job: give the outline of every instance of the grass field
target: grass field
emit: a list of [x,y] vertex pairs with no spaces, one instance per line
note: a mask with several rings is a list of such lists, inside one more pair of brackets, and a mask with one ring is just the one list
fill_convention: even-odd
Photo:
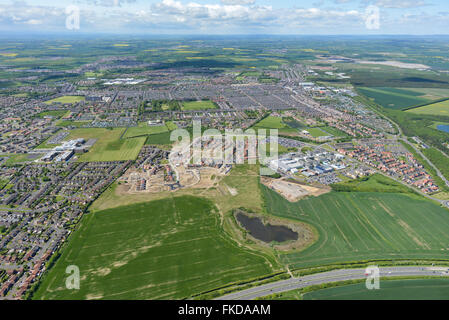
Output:
[[[239,246],[225,234],[220,226],[220,219],[211,202],[200,198],[184,196],[122,207],[87,215],[83,219],[81,227],[75,232],[60,258],[44,279],[33,299],[180,299],[230,283],[268,274],[272,272],[271,264],[275,263],[260,253],[247,250]],[[65,290],[66,269],[67,265],[77,265],[80,269],[81,281],[79,290]]]
[[196,101],[182,102],[182,110],[187,110],[185,111],[192,110],[201,110],[216,109],[217,107],[212,101],[208,100],[203,100],[205,101]]
[[171,131],[178,129],[178,126],[172,121],[168,121],[165,123],[168,130]]
[[170,139],[171,133],[169,132],[162,132],[164,133],[153,134],[148,136],[146,140],[145,144],[150,145],[170,145],[173,143]]
[[60,118],[69,112],[70,111],[64,110],[50,110],[52,111],[47,111],[39,113],[38,115],[40,118],[44,118],[46,116],[51,116],[51,117],[59,119]]
[[418,92],[411,90],[406,89],[390,88],[386,87],[376,88],[371,88],[363,87],[358,89],[361,93],[372,99],[377,103],[387,108],[396,109],[400,110],[409,107],[430,101],[432,99],[425,98],[423,93]]
[[340,130],[329,126],[324,126],[326,127],[322,127],[321,129],[333,136],[338,137],[348,137],[348,134]]
[[253,126],[253,128],[258,129],[281,129],[289,127],[284,123],[283,122],[281,117],[268,116],[257,123]]
[[383,175],[377,173],[371,176],[339,183],[332,185],[333,189],[337,191],[356,192],[369,192],[406,193],[410,193],[411,189],[404,185]]
[[405,111],[408,112],[418,114],[425,114],[436,115],[449,116],[449,100],[444,101],[436,103],[417,108],[412,109]]
[[435,204],[419,197],[392,193],[360,193],[334,192],[315,198],[311,198],[294,203],[289,202],[276,193],[263,186],[262,191],[266,200],[267,211],[278,216],[300,220],[316,227],[320,234],[319,240],[309,248],[302,252],[283,255],[280,259],[292,268],[299,268],[343,262],[373,259],[422,258],[441,258],[446,259],[449,248],[446,239],[449,228],[449,212]]
[[59,120],[56,124],[56,126],[63,127],[70,127],[72,126],[78,128],[82,127],[90,123],[92,121],[79,121],[63,120]]
[[47,104],[59,103],[64,104],[71,104],[86,100],[85,99],[85,97],[81,96],[63,96],[44,102]]
[[410,280],[381,280],[379,290],[367,290],[364,282],[350,285],[336,287],[319,290],[304,294],[303,299],[306,300],[449,300],[449,279],[412,279]]
[[136,127],[129,127],[124,136],[124,138],[129,138],[147,135],[158,134],[166,132],[168,132],[168,129],[166,125],[154,126],[149,126],[146,122],[142,122]]
[[308,128],[310,127],[303,129],[307,131],[308,131],[312,137],[316,138],[321,137],[333,135],[326,132],[324,131],[319,128]]
[[8,157],[4,164],[7,166],[11,166],[22,163],[35,160],[40,156],[36,154],[7,154],[9,155],[4,155]]
[[132,138],[128,139],[120,138],[125,129],[121,128],[106,129],[102,128],[80,128],[71,130],[69,136],[65,139],[68,140],[82,138],[86,140],[91,139],[97,139],[96,143],[93,146],[88,152],[80,156],[79,161],[85,162],[94,161],[117,161],[132,160],[136,159],[140,151],[146,140],[146,137]]

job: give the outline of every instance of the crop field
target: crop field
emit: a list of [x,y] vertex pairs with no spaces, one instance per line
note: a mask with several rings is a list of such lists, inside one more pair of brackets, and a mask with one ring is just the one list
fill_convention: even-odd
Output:
[[399,110],[426,102],[432,100],[422,97],[425,94],[407,89],[387,88],[370,88],[365,87],[357,89],[362,93],[384,107]]
[[182,110],[200,110],[215,109],[217,108],[215,104],[211,101],[209,100],[205,100],[203,101],[195,101],[183,102],[182,105]]
[[140,151],[146,140],[146,137],[131,138],[129,139],[120,138],[125,129],[121,128],[108,129],[100,128],[80,128],[71,130],[69,136],[64,140],[69,140],[79,138],[84,138],[85,140],[92,139],[98,139],[91,149],[87,153],[83,154],[79,157],[79,161],[85,162],[94,161],[117,161],[132,160],[136,159]]
[[423,114],[438,115],[449,116],[449,100],[445,101],[432,104],[431,104],[417,108],[412,109],[405,111],[410,113],[419,114]]
[[441,99],[448,97],[449,97],[449,89],[435,88],[408,88],[404,90],[413,91],[419,93],[420,93],[422,98],[425,98],[431,100],[431,101]]
[[84,100],[86,98],[82,96],[63,96],[58,98],[57,98],[44,102],[47,104],[59,103],[64,104],[71,104],[79,102]]
[[364,282],[356,284],[336,287],[319,290],[304,294],[303,299],[306,300],[445,300],[449,299],[449,279],[411,279],[409,280],[391,280],[381,281],[379,290],[367,290]]
[[[183,196],[110,209],[85,216],[79,229],[71,238],[62,255],[44,279],[33,298],[39,299],[182,299],[198,293],[217,288],[226,284],[272,273],[271,264],[276,263],[258,252],[252,252],[237,245],[223,230],[220,225],[220,218],[211,202],[197,197]],[[80,290],[65,290],[66,269],[67,265],[77,265],[80,269]]]
[[279,195],[262,185],[261,188],[266,200],[267,211],[278,216],[300,220],[316,227],[320,234],[319,240],[309,248],[302,252],[285,254],[280,259],[289,265],[291,269],[330,264],[334,263],[372,259],[420,258],[425,259],[441,258],[446,260],[449,247],[446,239],[449,231],[449,212],[433,203],[416,196],[388,193],[359,193],[335,192],[293,203],[288,202]]
[[168,131],[168,130],[167,126],[163,125],[157,126],[149,126],[146,122],[142,122],[136,127],[129,127],[124,136],[124,138],[129,138],[148,135],[157,134],[163,133]]

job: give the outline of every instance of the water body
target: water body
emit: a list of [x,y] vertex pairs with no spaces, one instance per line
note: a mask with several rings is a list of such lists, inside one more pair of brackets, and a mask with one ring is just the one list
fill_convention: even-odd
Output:
[[270,224],[264,225],[259,217],[250,217],[244,214],[239,212],[236,217],[240,224],[255,238],[264,242],[269,243],[273,241],[279,242],[283,242],[291,240],[298,240],[298,234],[285,226],[274,226]]
[[437,129],[441,131],[449,133],[449,125],[437,125]]

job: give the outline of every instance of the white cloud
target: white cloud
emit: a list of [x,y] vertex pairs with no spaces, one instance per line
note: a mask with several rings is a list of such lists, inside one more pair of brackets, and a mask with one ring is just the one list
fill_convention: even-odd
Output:
[[420,7],[428,5],[425,1],[421,0],[377,0],[375,4],[376,5],[380,7],[387,8],[403,9]]
[[250,5],[255,4],[255,0],[221,0],[221,3],[227,5]]
[[[295,34],[314,33],[330,34],[341,33],[365,33],[365,4],[376,4],[382,7],[382,28],[379,32],[387,33],[399,30],[409,31],[407,24],[422,27],[432,21],[438,21],[440,28],[448,25],[446,14],[436,12],[428,13],[425,17],[414,12],[410,13],[405,9],[398,8],[424,5],[424,0],[329,0],[335,5],[330,8],[320,6],[284,8],[260,5],[254,0],[178,0],[161,0],[151,5],[131,5],[135,0],[77,0],[76,4],[81,7],[81,31],[112,32],[178,33],[291,33]],[[66,15],[64,5],[36,5],[13,2],[0,8],[0,28],[4,29],[39,30],[64,31]],[[115,2],[128,5],[118,6],[105,6]],[[360,6],[350,6],[351,2],[361,4]],[[336,7],[335,3],[345,4]]]

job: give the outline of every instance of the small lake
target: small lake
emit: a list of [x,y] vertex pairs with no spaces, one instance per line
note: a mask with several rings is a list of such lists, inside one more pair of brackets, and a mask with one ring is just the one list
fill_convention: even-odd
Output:
[[437,125],[437,129],[441,131],[449,133],[449,125]]
[[240,212],[236,216],[236,217],[240,224],[255,238],[264,242],[269,243],[273,241],[280,242],[278,243],[298,239],[298,234],[285,226],[275,226],[270,224],[264,225],[259,217],[250,217]]

